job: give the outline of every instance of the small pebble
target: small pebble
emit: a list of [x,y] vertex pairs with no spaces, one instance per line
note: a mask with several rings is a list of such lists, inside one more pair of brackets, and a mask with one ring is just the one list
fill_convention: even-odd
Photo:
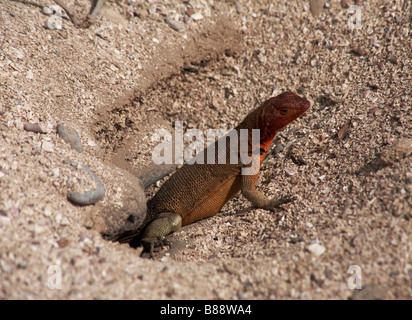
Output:
[[365,49],[359,45],[353,49],[352,48],[352,53],[353,51],[356,55],[361,56],[365,56],[367,53]]
[[42,149],[47,152],[53,152],[54,148],[53,149],[53,144],[51,142],[47,141],[43,141],[42,145]]
[[190,17],[192,15],[195,13],[193,9],[194,8],[188,8],[185,13],[186,13],[186,15]]
[[235,4],[236,12],[239,14],[243,12],[243,8],[242,7],[238,1],[236,1]]
[[91,147],[96,147],[97,144],[93,141],[89,139],[87,142],[87,144]]
[[200,20],[204,18],[202,14],[199,12],[198,12],[194,13],[194,14],[190,16],[194,21],[196,21]]
[[24,130],[27,131],[37,133],[46,134],[47,132],[48,131],[44,129],[37,123],[33,124],[29,123],[25,123],[24,126]]
[[18,59],[22,60],[20,59],[24,59],[24,53],[20,50],[13,48],[14,50],[15,55]]
[[93,190],[82,193],[68,192],[67,195],[68,200],[77,205],[85,206],[94,204],[104,198],[105,193],[105,189],[103,184],[90,167],[86,166],[83,166],[83,169],[88,172],[93,180],[97,183],[97,187]]
[[282,143],[278,143],[278,145],[277,143],[274,149],[274,153],[276,154],[281,153],[284,149],[283,145]]
[[56,30],[62,30],[62,24],[60,16],[53,16],[49,18],[48,18],[45,25],[45,28],[52,30],[58,29]]
[[313,16],[316,17],[323,11],[324,3],[325,5],[325,0],[309,0],[310,10]]
[[309,251],[317,256],[321,256],[325,251],[327,249],[323,246],[317,243],[314,243],[310,245],[309,244],[308,249]]
[[58,243],[59,248],[63,248],[68,246],[70,243],[70,241],[68,239],[64,238],[63,238],[59,240]]
[[7,131],[8,130],[8,126],[5,124],[0,122],[0,131]]
[[185,32],[185,25],[182,23],[170,17],[168,17],[165,21],[172,29],[178,32]]
[[57,134],[67,143],[74,149],[79,152],[82,152],[82,144],[79,136],[77,132],[74,128],[66,126],[65,124],[61,123],[60,122],[57,126]]
[[32,71],[30,70],[28,70],[26,76],[27,79],[33,79],[34,76]]
[[399,64],[398,63],[398,61],[396,57],[397,56],[391,56],[390,58],[389,56],[389,60],[388,58],[389,62],[390,62],[395,65]]
[[47,6],[44,6],[42,9],[43,14],[48,15],[49,15],[53,14],[53,10]]
[[285,167],[284,169],[285,173],[289,176],[295,176],[293,175],[297,174],[296,170],[292,169],[294,168]]
[[184,18],[184,22],[185,24],[189,24],[193,22],[193,18],[192,20],[191,17],[187,15],[185,15]]
[[146,10],[142,9],[138,9],[134,12],[134,16],[135,15],[140,19],[144,20],[147,17],[148,13]]
[[312,175],[310,175],[309,182],[313,185],[317,185],[318,182],[316,178]]

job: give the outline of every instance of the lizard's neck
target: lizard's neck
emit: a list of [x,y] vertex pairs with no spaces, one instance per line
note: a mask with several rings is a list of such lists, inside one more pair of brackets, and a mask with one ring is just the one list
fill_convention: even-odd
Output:
[[[237,130],[242,129],[260,129],[260,142],[261,148],[268,150],[278,130],[276,128],[265,122],[265,114],[266,110],[262,106],[257,108],[247,115],[245,119],[236,127]],[[252,131],[249,132],[249,137],[251,137]]]

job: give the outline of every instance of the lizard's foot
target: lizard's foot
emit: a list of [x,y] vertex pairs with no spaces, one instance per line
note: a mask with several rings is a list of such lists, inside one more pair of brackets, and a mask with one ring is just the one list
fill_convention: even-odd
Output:
[[142,239],[141,242],[142,246],[143,244],[144,249],[142,253],[142,256],[146,256],[146,254],[149,254],[149,257],[153,259],[154,258],[153,253],[156,252],[160,251],[160,247],[167,246],[171,247],[171,244],[169,240],[167,240],[163,235],[162,237],[156,238],[150,238]]
[[260,208],[268,210],[273,210],[277,208],[281,205],[296,200],[296,197],[292,196],[287,196],[276,199],[272,199],[268,198],[261,192],[253,188],[244,188],[246,189],[242,189],[242,194],[257,207]]
[[286,196],[276,199],[271,199],[269,205],[266,209],[269,210],[273,210],[277,208],[279,208],[280,205],[291,202],[295,201],[297,198],[294,196]]

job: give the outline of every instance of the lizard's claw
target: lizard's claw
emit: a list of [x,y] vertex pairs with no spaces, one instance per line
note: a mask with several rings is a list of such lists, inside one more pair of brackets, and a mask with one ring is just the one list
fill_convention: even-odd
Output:
[[156,252],[160,251],[160,247],[167,245],[167,246],[171,247],[171,244],[169,240],[167,240],[163,235],[162,237],[156,238],[150,238],[142,239],[141,242],[144,248],[143,253],[142,251],[142,256],[148,253],[150,258],[152,259],[154,258],[153,253]]
[[276,199],[272,199],[270,202],[270,205],[268,209],[268,210],[272,210],[278,208],[279,208],[280,205],[291,202],[295,201],[298,198],[295,196],[287,196]]

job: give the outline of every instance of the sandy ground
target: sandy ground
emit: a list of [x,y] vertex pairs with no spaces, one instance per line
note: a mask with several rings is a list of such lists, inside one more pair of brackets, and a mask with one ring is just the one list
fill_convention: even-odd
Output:
[[[411,5],[409,1],[359,1],[363,28],[352,30],[348,26],[350,1],[328,1],[317,16],[312,13],[308,1],[220,1],[214,0],[166,1],[110,0],[94,25],[87,29],[75,28],[69,20],[63,18],[61,31],[44,27],[50,17],[42,13],[42,7],[53,3],[42,1],[0,1],[0,298],[7,299],[346,299],[350,298],[403,299],[412,297],[412,78]],[[139,258],[140,250],[104,240],[100,233],[111,226],[108,217],[127,207],[145,211],[140,184],[132,178],[150,161],[154,143],[150,139],[156,128],[171,128],[176,120],[183,120],[185,129],[232,128],[253,108],[266,99],[289,89],[307,97],[312,105],[310,110],[278,135],[275,150],[263,167],[258,188],[271,197],[292,194],[298,199],[274,212],[254,208],[240,195],[231,200],[216,216],[185,227],[170,237],[172,248],[165,247],[153,260]],[[105,197],[95,205],[82,207],[71,204],[67,199],[67,191],[88,190],[95,184],[83,169],[84,164],[91,167],[106,187]],[[81,137],[83,152],[76,152],[56,134],[57,124],[62,122],[75,128]],[[79,17],[86,16],[90,1],[79,0],[70,4]],[[164,20],[168,17],[179,20],[184,32],[174,31]],[[24,123],[39,123],[45,133],[35,133],[24,129]],[[145,192],[150,198],[161,182]],[[127,198],[135,194],[135,204],[127,204]],[[356,280],[362,290],[348,288]]]

